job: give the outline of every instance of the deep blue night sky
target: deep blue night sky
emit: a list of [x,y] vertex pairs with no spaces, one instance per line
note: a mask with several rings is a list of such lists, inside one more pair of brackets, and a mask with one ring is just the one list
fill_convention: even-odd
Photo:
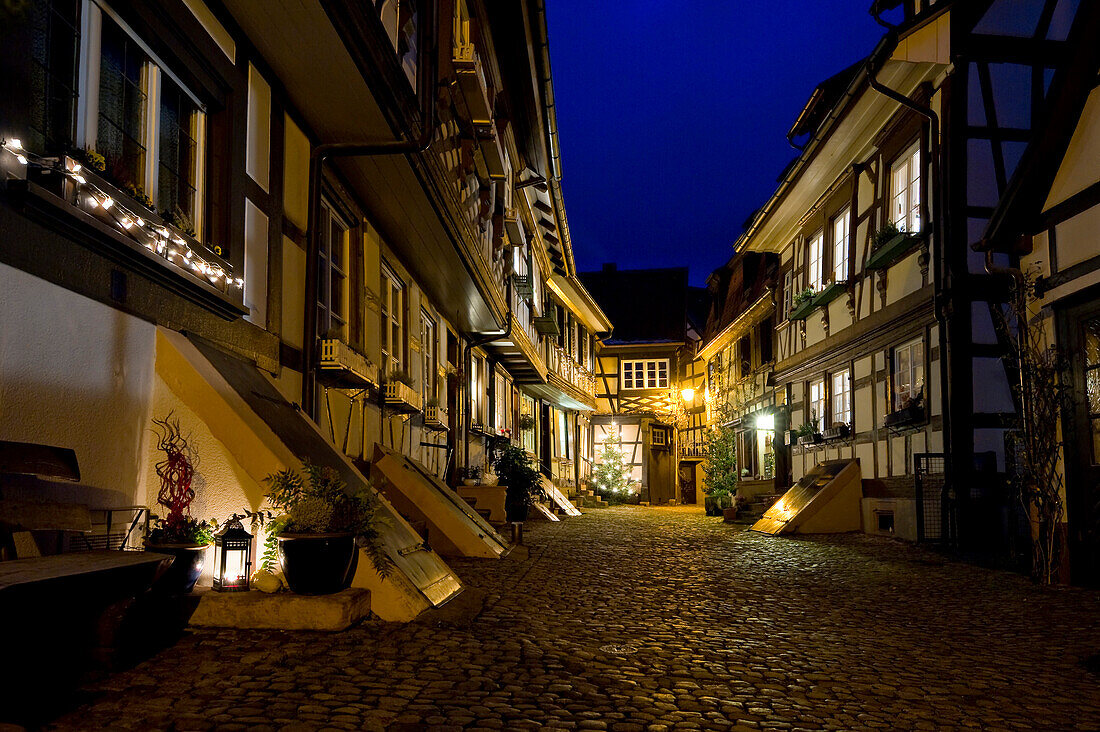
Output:
[[690,265],[692,284],[702,285],[709,272],[726,261],[747,217],[776,189],[776,177],[794,154],[784,136],[817,83],[870,53],[883,31],[868,13],[871,0],[772,0],[768,2],[655,0],[550,0],[547,4],[552,67],[562,152],[563,186],[578,268],[583,272],[614,260],[622,268]]

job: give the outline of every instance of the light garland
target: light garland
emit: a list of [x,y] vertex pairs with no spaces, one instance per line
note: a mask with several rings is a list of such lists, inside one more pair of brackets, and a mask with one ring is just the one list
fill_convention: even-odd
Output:
[[[82,165],[66,157],[63,165],[60,158],[46,158],[30,152],[23,147],[20,139],[13,138],[8,140],[0,140],[0,148],[12,154],[21,165],[46,170],[52,170],[67,176],[77,184],[77,195],[86,195],[88,205],[93,209],[102,208],[126,234],[182,271],[203,276],[215,286],[221,283],[226,293],[230,288],[243,289],[244,279],[232,277],[232,271],[215,262],[210,262],[195,252],[181,235],[165,226],[146,221],[139,215],[131,211],[87,179],[82,173]],[[135,234],[135,227],[151,240],[141,241]]]

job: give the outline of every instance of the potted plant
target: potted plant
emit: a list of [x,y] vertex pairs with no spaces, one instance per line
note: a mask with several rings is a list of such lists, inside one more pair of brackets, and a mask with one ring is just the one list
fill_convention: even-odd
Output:
[[544,500],[546,496],[541,484],[541,476],[532,463],[531,457],[522,447],[509,443],[496,453],[493,463],[494,470],[506,487],[505,504],[506,517],[509,522],[520,522],[525,521],[531,505],[537,500]]
[[463,468],[460,469],[461,478],[464,485],[471,486],[481,484],[482,475],[482,471],[481,467],[476,465]]
[[704,504],[706,515],[711,516],[722,516],[724,509],[732,507],[732,500],[731,493],[726,488],[719,488],[706,495],[704,499]]
[[287,469],[266,477],[269,490],[264,496],[281,515],[269,523],[268,544],[275,543],[265,549],[265,559],[276,549],[279,566],[290,589],[297,594],[318,595],[335,593],[348,587],[353,576],[359,547],[366,550],[374,569],[385,579],[393,564],[382,548],[378,530],[384,521],[378,514],[380,503],[374,489],[368,485],[353,490],[335,469],[311,464],[304,460],[302,471]]
[[807,422],[800,426],[798,430],[798,444],[805,445],[815,444],[821,441],[821,435],[816,430],[816,422]]
[[808,287],[794,294],[792,301],[792,308],[788,317],[792,320],[798,320],[803,319],[813,310],[813,300],[816,294],[812,287]]
[[388,372],[384,378],[384,397],[386,405],[395,408],[400,411],[411,412],[421,411],[421,397],[414,387],[411,375],[403,369],[399,369]]
[[888,222],[878,229],[871,237],[871,251],[866,263],[866,269],[881,269],[896,261],[913,247],[912,246],[920,239],[916,235],[900,230],[893,222]]
[[195,474],[193,452],[181,432],[179,421],[170,414],[163,419],[153,421],[159,449],[165,457],[154,466],[161,483],[156,502],[168,510],[164,518],[151,513],[149,520],[150,529],[144,541],[147,550],[170,555],[174,558],[172,565],[156,584],[157,589],[168,594],[186,594],[191,592],[203,570],[207,548],[213,538],[211,523],[197,520],[190,515],[190,505],[196,495],[191,485]]
[[533,430],[535,426],[535,419],[533,415],[528,413],[524,413],[519,416],[518,425],[519,430],[524,432]]

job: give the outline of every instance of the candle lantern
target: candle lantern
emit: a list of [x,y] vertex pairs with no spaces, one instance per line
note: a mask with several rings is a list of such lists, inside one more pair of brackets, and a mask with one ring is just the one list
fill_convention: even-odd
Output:
[[234,515],[214,537],[213,590],[223,592],[248,591],[252,562],[251,558],[252,536],[243,527],[238,517]]

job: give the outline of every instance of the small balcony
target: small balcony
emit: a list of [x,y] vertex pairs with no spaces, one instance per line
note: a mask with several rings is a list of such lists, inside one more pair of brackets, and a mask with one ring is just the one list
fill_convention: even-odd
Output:
[[492,102],[491,93],[481,60],[472,38],[472,21],[464,2],[456,2],[453,30],[453,39],[452,62],[461,92],[471,117],[470,121],[477,127],[483,125],[492,126]]
[[564,381],[589,397],[594,398],[596,382],[595,378],[591,372],[581,365],[564,349],[556,345],[548,345],[548,369]]
[[436,405],[429,405],[424,408],[424,426],[429,429],[436,431],[448,431],[447,420],[447,413],[444,407]]
[[379,369],[367,358],[339,339],[325,339],[320,342],[320,356],[319,363],[320,369],[319,380],[328,386],[347,389],[378,388],[379,382]]
[[520,213],[518,207],[510,207],[505,209],[504,222],[509,241],[510,246],[515,247],[519,247],[523,245],[525,241],[525,231]]
[[421,411],[421,394],[412,387],[400,381],[392,380],[385,383],[384,399],[387,407],[398,412],[413,413]]

